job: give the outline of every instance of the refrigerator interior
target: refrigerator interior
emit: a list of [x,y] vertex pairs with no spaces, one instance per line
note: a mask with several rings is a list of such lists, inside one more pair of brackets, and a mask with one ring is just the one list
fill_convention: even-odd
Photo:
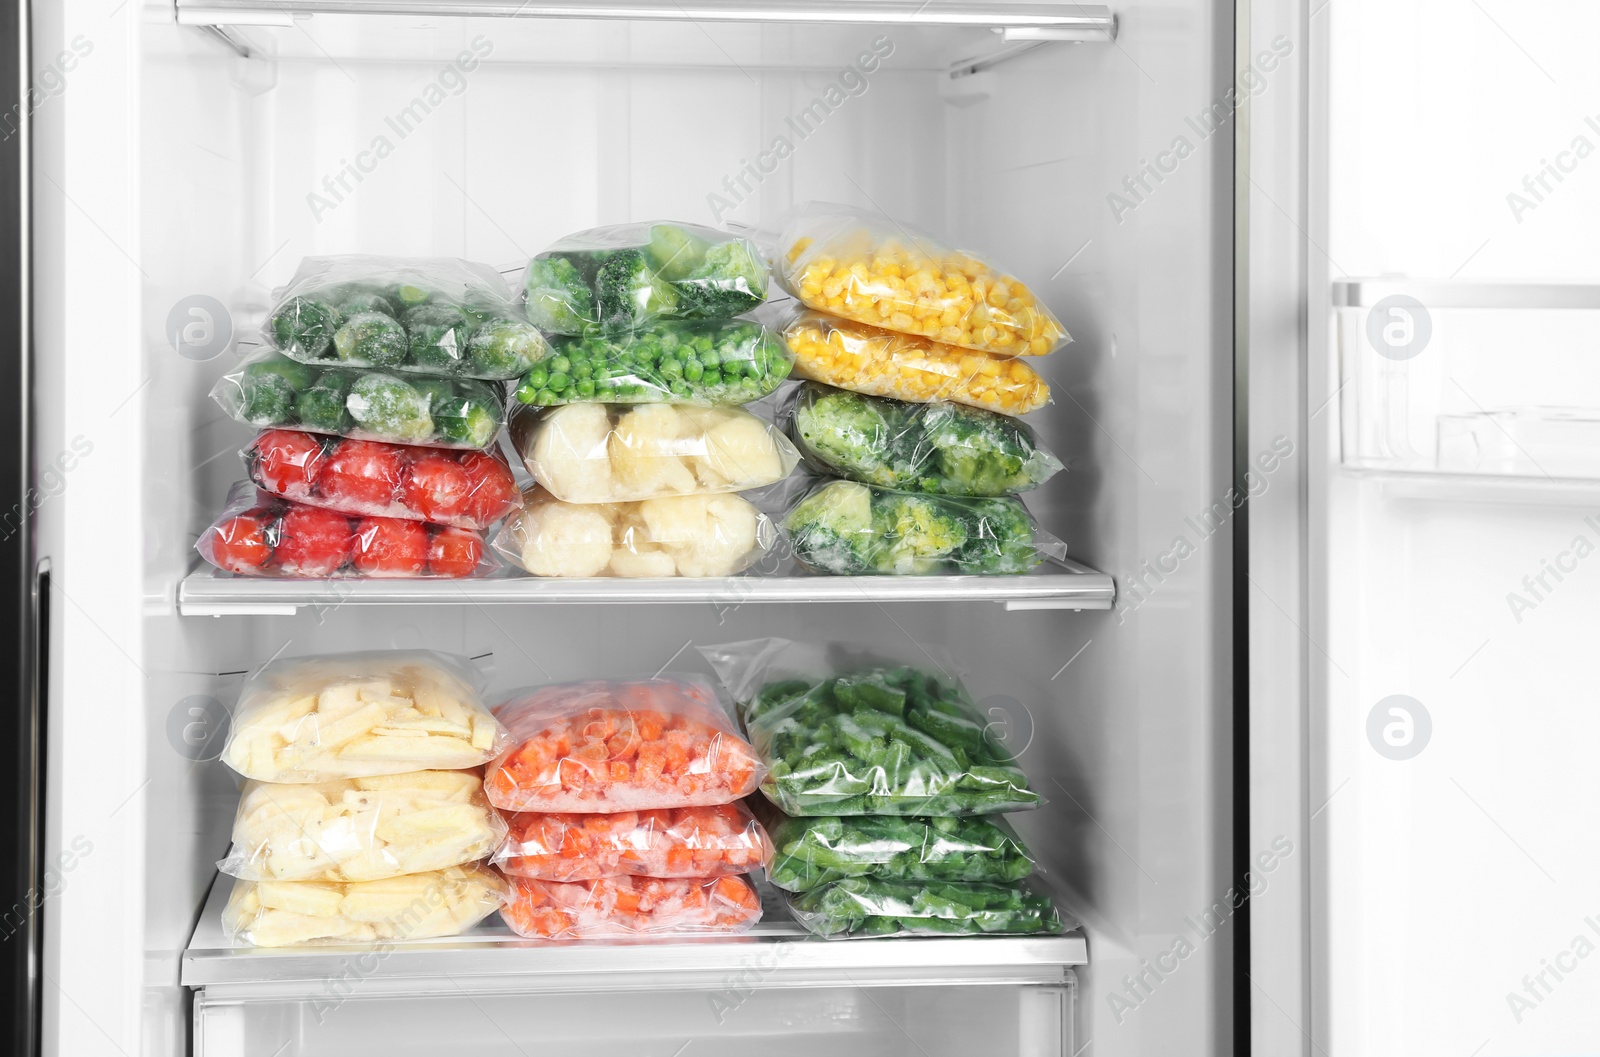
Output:
[[[181,962],[228,839],[236,782],[206,751],[241,673],[274,656],[416,645],[491,657],[495,688],[694,665],[694,645],[765,636],[846,640],[910,660],[950,658],[1049,802],[1016,822],[1067,910],[1084,921],[1090,960],[1058,988],[968,980],[954,967],[939,986],[764,975],[728,1023],[705,1023],[707,987],[688,1002],[665,986],[595,986],[583,995],[386,997],[377,983],[318,1023],[302,1004],[207,994],[199,1012],[208,1053],[420,1052],[448,1043],[509,1055],[558,1033],[581,1053],[731,1052],[953,1052],[1207,1054],[1231,1050],[1232,934],[1224,907],[1230,869],[1229,482],[1230,124],[1200,135],[1231,87],[1231,7],[1189,0],[1121,13],[1115,43],[1045,43],[968,78],[950,78],[948,63],[993,47],[987,29],[641,23],[320,13],[287,26],[229,30],[253,55],[157,9],[66,2],[36,13],[35,54],[91,46],[34,122],[39,458],[88,444],[61,495],[39,512],[41,552],[52,557],[57,589],[49,703],[49,855],[88,842],[47,916],[46,1052],[184,1054],[194,1013]],[[1056,401],[1031,420],[1069,468],[1027,502],[1076,559],[1118,578],[1117,611],[1010,611],[995,602],[485,604],[317,604],[288,615],[181,616],[176,585],[198,564],[191,546],[241,472],[236,452],[249,435],[205,396],[302,255],[348,252],[459,256],[512,268],[564,233],[596,224],[662,218],[758,224],[809,198],[874,207],[993,256],[1040,291],[1076,339],[1040,365]],[[201,296],[226,305],[234,343],[205,359],[178,355],[168,336]],[[788,122],[831,89],[842,100],[802,138]],[[786,133],[794,150],[757,181],[744,166]],[[1186,142],[1171,174],[1133,194],[1134,175]],[[882,65],[862,73],[858,56],[876,48]]]

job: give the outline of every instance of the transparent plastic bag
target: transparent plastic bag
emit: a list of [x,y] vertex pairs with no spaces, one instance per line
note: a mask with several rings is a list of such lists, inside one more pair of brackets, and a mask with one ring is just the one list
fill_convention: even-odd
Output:
[[780,259],[776,262],[780,281],[791,294],[808,307],[867,324],[952,345],[1010,356],[1047,354],[1070,338],[1056,317],[1019,278],[1004,273],[977,254],[954,248],[881,214],[828,203],[809,203],[788,216],[779,240]]
[[487,266],[457,259],[344,255],[303,259],[293,278],[282,291],[263,331],[267,341],[292,359],[304,362],[504,381],[522,375],[549,353],[547,342],[514,301],[501,274]]
[[486,530],[517,507],[519,491],[510,467],[500,452],[465,451],[326,437],[295,430],[276,429],[263,431],[240,453],[250,478],[259,488],[287,499],[356,516],[374,516],[423,521],[465,529]]
[[792,916],[811,933],[827,938],[857,938],[923,935],[1058,935],[1076,923],[1062,917],[1049,897],[1023,881],[1004,884],[905,881],[859,876],[835,882],[786,899]]
[[511,898],[500,914],[508,926],[520,936],[548,940],[651,939],[740,933],[749,930],[761,917],[761,904],[755,889],[741,876],[725,876],[708,879],[617,876],[569,883],[522,878],[510,878]]
[[194,544],[204,560],[224,571],[247,576],[278,578],[361,578],[376,579],[461,578],[489,575],[499,564],[477,531],[389,517],[362,517],[289,501],[259,491],[250,482],[239,482],[231,490],[223,511]]
[[591,880],[613,876],[678,877],[708,878],[742,874],[761,868],[771,861],[772,846],[763,827],[741,803],[723,805],[604,814],[514,813],[507,820],[510,832],[490,862],[508,876],[564,882]]
[[480,767],[508,748],[509,735],[481,701],[482,677],[467,659],[425,650],[390,650],[273,661],[253,672],[244,682],[222,759],[229,767],[248,778],[273,783],[319,783],[339,779]]
[[1023,359],[1002,357],[942,344],[812,312],[804,312],[788,324],[782,335],[794,359],[793,376],[861,393],[914,402],[950,401],[1017,417],[1049,404],[1049,386]]
[[403,875],[381,880],[342,883],[237,880],[222,916],[224,933],[231,941],[264,947],[395,942],[458,935],[502,907],[509,895],[509,884],[495,872],[473,863],[431,872]]
[[223,872],[245,880],[351,882],[433,871],[485,858],[499,846],[508,828],[484,797],[480,769],[458,771],[430,770],[338,780],[317,784],[245,783],[235,819],[230,854],[216,865]]
[[950,402],[912,403],[846,391],[807,381],[796,390],[783,410],[786,429],[809,464],[819,471],[884,488],[957,496],[997,497],[1037,488],[1063,467],[1021,420]]
[[810,817],[830,815],[982,815],[1033,808],[1043,801],[1013,757],[990,732],[989,721],[957,679],[907,666],[894,667],[835,662],[820,648],[768,638],[700,649],[739,704],[751,743],[767,768],[761,792],[787,815]]
[[721,577],[741,572],[770,550],[776,541],[776,530],[766,515],[737,494],[671,496],[631,503],[577,504],[563,502],[536,485],[524,493],[522,506],[514,512],[491,542],[500,554],[533,575],[568,577]]
[[794,360],[782,340],[762,324],[750,319],[694,322],[661,321],[644,330],[615,334],[594,331],[584,335],[554,339],[552,357],[526,372],[514,394],[520,403],[542,406],[581,402],[661,402],[707,406],[734,406],[757,400],[773,391],[789,374]]
[[1013,575],[1026,573],[1047,559],[1066,558],[1065,544],[1038,527],[1021,501],[1013,497],[973,498],[898,492],[849,481],[824,480],[790,506],[780,522],[798,560],[814,572],[838,575]]
[[376,441],[483,450],[492,447],[505,420],[505,395],[501,383],[432,377],[302,363],[275,352],[263,350],[220,378],[209,395],[235,420],[259,428],[278,427]]
[[752,310],[765,300],[769,273],[763,257],[749,241],[702,226],[661,221],[594,228],[569,235],[532,259],[523,276],[523,300],[528,318],[547,333],[573,336],[595,327],[614,332],[633,330],[663,319],[728,319]]
[[764,773],[753,749],[740,735],[709,681],[697,676],[660,676],[641,680],[595,680],[542,687],[518,693],[494,711],[510,732],[512,745],[487,768],[485,786],[491,803],[503,811],[602,813],[726,804],[752,793]]
[[1033,871],[1034,861],[1018,836],[1000,817],[951,817],[822,816],[806,818],[783,818],[769,822],[775,854],[767,873],[772,885],[793,892],[805,892],[848,877],[866,876],[907,881],[1006,882],[1024,879]]
[[735,492],[770,485],[788,476],[800,459],[795,447],[774,425],[743,409],[647,404],[643,405],[574,404],[548,409],[521,409],[513,417],[510,435],[530,474],[556,498],[573,503],[620,503],[670,496]]

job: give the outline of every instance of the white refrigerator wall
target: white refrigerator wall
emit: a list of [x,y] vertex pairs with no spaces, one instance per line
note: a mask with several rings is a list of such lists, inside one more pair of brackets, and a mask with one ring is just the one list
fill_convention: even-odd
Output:
[[[1320,854],[1317,1045],[1331,1057],[1478,1054],[1482,1057],[1593,1052],[1600,1033],[1600,854],[1589,834],[1595,815],[1594,641],[1600,626],[1600,567],[1585,559],[1599,541],[1600,488],[1552,485],[1535,471],[1522,479],[1453,481],[1412,474],[1358,474],[1340,466],[1335,415],[1316,417],[1312,511],[1319,511],[1312,657],[1315,712],[1312,804],[1327,806],[1317,822]],[[1312,24],[1326,42],[1327,231],[1308,252],[1327,275],[1600,282],[1600,251],[1591,235],[1600,221],[1600,74],[1590,56],[1600,11],[1578,2],[1452,4],[1427,0],[1338,0]],[[1486,312],[1434,309],[1432,341],[1409,363],[1442,372],[1443,390],[1481,410],[1536,403],[1594,406],[1577,382],[1593,369],[1595,312]],[[1326,289],[1314,287],[1309,408],[1318,408],[1338,388]],[[1469,374],[1451,354],[1488,324],[1502,329]],[[1356,356],[1380,355],[1362,338]]]
[[[211,38],[151,13],[65,0],[37,19],[35,54],[54,56],[80,34],[94,43],[61,96],[37,113],[40,458],[84,434],[95,446],[41,516],[41,541],[60,577],[51,671],[50,855],[87,833],[94,845],[48,910],[50,1052],[182,1054],[188,1016],[177,963],[227,837],[234,785],[203,744],[242,671],[274,656],[393,645],[494,653],[496,686],[656,669],[702,644],[761,635],[850,639],[912,659],[948,656],[1002,723],[1050,803],[1017,821],[1090,935],[1076,1044],[1102,1056],[1228,1051],[1232,937],[1226,906],[1229,832],[1228,469],[1231,10],[1192,1],[1126,11],[1116,45],[1051,45],[1004,64],[944,101],[927,34],[913,34],[724,218],[756,224],[807,198],[876,206],[993,255],[1040,290],[1078,339],[1040,366],[1056,393],[1037,425],[1070,468],[1029,503],[1078,558],[1137,588],[1114,613],[1005,612],[995,605],[337,608],[285,618],[178,618],[174,585],[195,564],[191,544],[241,471],[235,452],[248,435],[203,395],[236,357],[183,358],[167,338],[168,321],[205,326],[203,295],[228,306],[238,338],[303,255],[344,252],[456,255],[510,266],[574,228],[664,216],[714,221],[709,201],[860,53],[895,30],[868,29],[795,45],[782,29],[714,26],[675,40],[724,35],[730,57],[675,68],[650,27],[592,26],[600,62],[526,64],[539,39],[527,25],[485,20],[312,20],[248,34],[268,56],[242,60]],[[478,39],[495,45],[404,138],[387,124]],[[750,55],[804,55],[806,69],[775,69]],[[489,1046],[489,1024],[463,1021],[458,1038]],[[614,59],[643,52],[664,60],[654,67]],[[399,1031],[373,1006],[371,1032]]]

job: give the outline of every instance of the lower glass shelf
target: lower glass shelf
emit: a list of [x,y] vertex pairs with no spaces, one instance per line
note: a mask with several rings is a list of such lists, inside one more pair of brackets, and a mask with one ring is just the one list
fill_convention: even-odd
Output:
[[666,603],[980,601],[1002,602],[1008,609],[1111,609],[1116,593],[1112,577],[1070,561],[1022,576],[946,576],[908,577],[758,576],[703,579],[548,578],[514,577],[473,580],[304,580],[239,577],[205,568],[190,574],[178,585],[178,613],[188,616],[291,615],[301,607],[408,604],[463,605],[550,603]]

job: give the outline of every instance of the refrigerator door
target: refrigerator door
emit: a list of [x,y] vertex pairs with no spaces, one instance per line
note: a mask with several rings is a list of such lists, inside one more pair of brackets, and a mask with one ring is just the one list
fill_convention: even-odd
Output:
[[1326,1056],[1593,1053],[1600,996],[1600,854],[1589,835],[1600,799],[1594,779],[1593,645],[1597,624],[1600,479],[1600,257],[1587,234],[1600,218],[1600,188],[1589,160],[1600,145],[1596,71],[1586,56],[1600,13],[1579,3],[1448,5],[1421,0],[1242,3],[1242,31],[1255,51],[1279,34],[1296,43],[1291,73],[1252,99],[1239,159],[1249,222],[1241,231],[1240,384],[1248,399],[1240,452],[1254,452],[1280,431],[1302,439],[1296,476],[1251,504],[1248,592],[1252,850],[1284,833],[1300,848],[1291,879],[1253,900],[1249,1003],[1254,1052]]

